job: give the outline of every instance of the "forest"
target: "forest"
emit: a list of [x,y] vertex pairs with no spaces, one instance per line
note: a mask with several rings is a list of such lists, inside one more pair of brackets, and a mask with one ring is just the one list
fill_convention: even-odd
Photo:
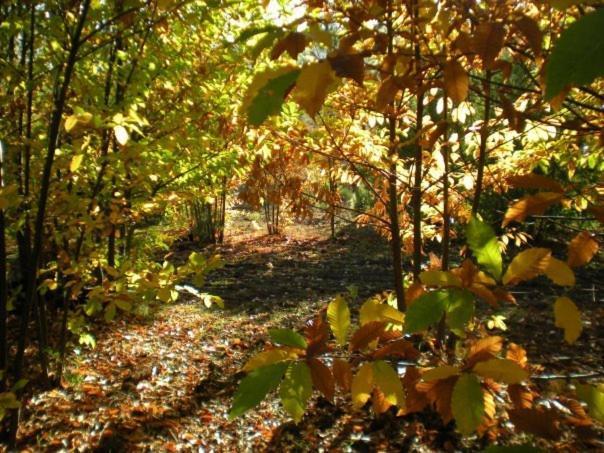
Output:
[[2,0],[0,14],[0,451],[184,452],[287,451],[386,452],[395,451],[576,452],[604,451],[604,262],[600,248],[604,232],[604,2],[588,0]]

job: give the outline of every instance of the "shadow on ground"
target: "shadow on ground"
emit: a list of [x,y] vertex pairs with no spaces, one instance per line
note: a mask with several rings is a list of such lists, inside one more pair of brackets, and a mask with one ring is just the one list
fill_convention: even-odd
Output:
[[262,236],[234,244],[218,247],[214,250],[224,256],[226,267],[212,273],[208,280],[205,290],[224,299],[228,310],[236,312],[248,311],[253,312],[271,311],[277,305],[285,307],[309,301],[328,299],[354,285],[358,288],[360,297],[366,297],[392,288],[392,270],[386,241],[369,229],[349,228],[340,233],[335,240],[311,238],[307,239],[296,239],[286,236]]

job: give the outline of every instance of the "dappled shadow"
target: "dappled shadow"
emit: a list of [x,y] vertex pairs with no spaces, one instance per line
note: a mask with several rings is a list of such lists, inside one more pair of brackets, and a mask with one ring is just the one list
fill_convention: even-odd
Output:
[[237,312],[246,311],[260,312],[273,310],[276,304],[285,307],[308,301],[327,299],[355,284],[362,298],[392,288],[392,273],[387,244],[384,239],[368,229],[351,228],[342,232],[335,240],[317,239],[298,239],[285,236],[263,236],[220,247],[215,250],[222,254],[226,262],[225,267],[212,273],[208,280],[205,290],[224,299],[228,310]]

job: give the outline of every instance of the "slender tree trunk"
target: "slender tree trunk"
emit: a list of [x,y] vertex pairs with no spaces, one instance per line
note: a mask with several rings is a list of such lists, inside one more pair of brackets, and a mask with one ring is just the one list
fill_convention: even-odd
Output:
[[[0,209],[0,369],[2,373],[0,380],[0,392],[4,391],[6,387],[6,379],[8,364],[7,324],[8,289],[7,288],[7,267],[6,240],[5,236],[6,232],[5,214],[4,209]],[[5,149],[4,143],[0,140],[0,188],[4,187]]]
[[[389,168],[388,185],[388,209],[391,238],[390,243],[393,268],[393,276],[395,292],[397,300],[397,307],[400,311],[404,311],[405,307],[405,301],[402,260],[402,243],[400,235],[399,210],[397,175],[398,147],[396,135],[396,126],[395,103],[393,100],[388,107],[389,157],[391,161]],[[387,25],[388,45],[387,51],[389,56],[394,56],[394,32],[392,22],[392,6],[389,2],[388,9]]]
[[415,68],[417,81],[416,116],[416,139],[414,157],[414,181],[412,193],[413,229],[413,275],[415,280],[417,280],[421,271],[421,262],[422,258],[421,211],[422,197],[421,186],[423,174],[423,155],[421,145],[421,133],[423,125],[423,99],[424,101],[421,60],[419,24],[419,6],[415,0],[413,3],[413,11],[415,30],[415,39],[414,50]]
[[448,138],[449,131],[448,128],[448,103],[447,94],[445,90],[444,95],[443,120],[445,123],[445,127],[443,133],[443,142],[441,150],[444,164],[443,187],[443,226],[442,249],[442,270],[449,270],[450,250],[450,217],[449,194],[449,175],[450,153],[450,148]]
[[[48,146],[40,186],[39,196],[37,206],[32,253],[30,259],[29,273],[25,290],[26,296],[24,301],[20,327],[20,334],[15,361],[14,377],[16,382],[21,379],[23,371],[23,363],[30,309],[34,302],[41,254],[43,248],[44,234],[44,224],[46,216],[46,208],[49,195],[52,169],[59,136],[61,121],[65,106],[68,91],[75,65],[82,31],[87,18],[91,0],[83,0],[77,24],[71,40],[70,49],[59,90],[53,101],[53,108],[48,131]],[[15,446],[18,421],[18,411],[13,411],[9,444],[11,450]]]
[[489,122],[490,118],[491,96],[490,84],[491,78],[491,70],[486,70],[485,80],[483,84],[483,88],[485,92],[485,96],[484,115],[480,133],[480,142],[477,173],[475,194],[472,205],[472,215],[476,215],[478,213],[480,205],[480,200],[483,190],[483,184],[484,172],[487,155],[487,141],[489,134]]

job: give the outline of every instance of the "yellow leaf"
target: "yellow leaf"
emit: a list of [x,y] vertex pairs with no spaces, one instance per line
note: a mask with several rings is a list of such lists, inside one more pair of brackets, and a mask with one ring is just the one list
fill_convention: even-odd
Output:
[[551,250],[543,248],[531,248],[521,252],[513,258],[503,278],[503,284],[515,284],[521,281],[529,280],[543,273],[548,266],[551,256]]
[[427,371],[422,374],[422,381],[428,382],[445,379],[454,376],[458,375],[461,373],[460,369],[454,366],[446,365],[434,368]]
[[589,263],[598,251],[599,247],[598,244],[587,231],[583,231],[573,238],[570,243],[568,249],[568,256],[567,263],[572,267],[578,267]]
[[374,383],[373,371],[373,367],[371,363],[367,362],[362,365],[358,372],[354,377],[352,381],[351,388],[353,407],[358,408],[362,407],[370,398]]
[[574,273],[567,263],[564,262],[553,257],[550,257],[549,263],[545,271],[546,276],[556,284],[563,286],[575,286],[575,275]]
[[116,139],[119,144],[123,146],[127,143],[129,139],[129,135],[127,131],[123,126],[119,125],[118,125],[114,127],[114,131]]
[[77,170],[80,166],[83,160],[84,155],[82,154],[78,154],[80,155],[76,155],[71,159],[70,166],[70,171],[73,172],[77,171]]
[[263,367],[275,363],[297,358],[297,355],[294,351],[285,349],[271,349],[271,350],[260,352],[249,360],[243,367],[243,371],[249,372],[257,368]]
[[534,215],[541,215],[552,205],[562,200],[564,194],[552,192],[539,192],[538,194],[526,196],[508,208],[503,220],[502,225],[504,227],[513,221],[522,222],[529,216]]
[[419,276],[421,283],[427,286],[443,287],[450,286],[461,287],[462,283],[461,279],[456,275],[448,271],[431,270],[422,272]]
[[65,128],[66,132],[70,132],[76,126],[78,122],[78,118],[77,115],[72,115],[68,117],[67,118],[65,122]]
[[563,328],[565,340],[570,344],[573,344],[580,336],[582,329],[581,315],[579,310],[572,300],[566,297],[559,297],[554,304],[554,309],[555,323],[556,327]]
[[339,345],[344,345],[346,342],[348,331],[350,324],[350,311],[347,302],[342,296],[338,295],[333,301],[329,303],[327,310],[327,319],[334,335]]
[[373,375],[376,386],[381,390],[384,395],[386,401],[392,405],[403,407],[405,403],[405,395],[403,389],[401,380],[396,371],[386,362],[381,360],[373,363]]
[[518,363],[509,359],[499,359],[495,358],[486,361],[482,361],[476,364],[473,369],[474,372],[482,377],[494,379],[494,380],[508,384],[518,384],[524,380],[528,379],[529,375],[527,371],[521,367]]
[[444,67],[444,82],[447,95],[452,99],[454,103],[458,104],[462,102],[467,98],[469,89],[469,77],[467,73],[459,62],[455,60],[453,60],[446,63]]
[[298,104],[312,117],[320,110],[328,94],[331,90],[337,80],[337,78],[328,61],[323,61],[310,64],[303,67],[297,80],[295,89],[292,95]]
[[405,314],[387,304],[383,303],[378,298],[372,298],[365,301],[360,310],[360,323],[362,326],[370,322],[377,321],[381,321],[400,324],[404,322]]

